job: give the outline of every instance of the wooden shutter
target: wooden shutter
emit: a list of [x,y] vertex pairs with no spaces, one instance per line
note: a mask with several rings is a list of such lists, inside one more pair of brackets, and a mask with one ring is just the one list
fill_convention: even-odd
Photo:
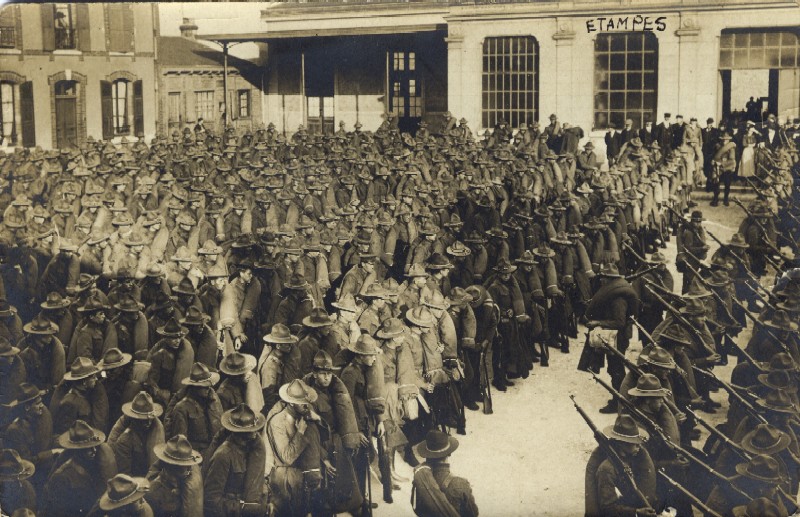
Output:
[[54,11],[55,7],[54,4],[43,4],[40,6],[42,30],[43,50],[48,51],[53,51],[55,48],[55,28]]
[[118,52],[133,52],[134,27],[133,12],[130,4],[108,4],[106,7],[108,20],[109,36],[109,51]]
[[133,104],[134,126],[134,136],[144,135],[144,118],[143,95],[143,88],[141,79],[133,82]]
[[121,4],[122,10],[122,31],[123,35],[122,42],[122,48],[121,52],[133,52],[134,48],[134,23],[132,5],[128,3]]
[[32,82],[28,81],[19,85],[21,115],[22,135],[22,143],[23,147],[35,147],[35,129],[34,106]]
[[75,4],[75,27],[77,34],[77,49],[85,52],[91,50],[90,31],[90,25],[88,4],[82,3],[78,4]]
[[101,115],[102,121],[103,139],[108,140],[114,137],[113,110],[112,83],[108,81],[100,81],[101,99]]

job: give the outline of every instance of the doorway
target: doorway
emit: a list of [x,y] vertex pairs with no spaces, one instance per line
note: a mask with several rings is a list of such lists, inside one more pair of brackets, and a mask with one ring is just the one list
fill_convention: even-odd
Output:
[[415,52],[389,52],[389,101],[390,109],[398,116],[398,126],[400,131],[415,134],[423,115],[423,90],[417,71],[417,61]]
[[56,147],[61,148],[65,148],[71,145],[77,145],[78,128],[77,123],[77,81],[60,81],[55,84]]

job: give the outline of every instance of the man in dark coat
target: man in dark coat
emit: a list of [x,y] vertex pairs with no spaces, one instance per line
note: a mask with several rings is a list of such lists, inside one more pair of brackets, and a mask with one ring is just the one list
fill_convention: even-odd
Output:
[[97,380],[100,370],[90,358],[79,357],[73,363],[53,397],[50,408],[53,416],[53,426],[55,434],[60,434],[67,431],[74,422],[79,419],[89,423],[96,429],[105,429],[108,424],[108,400],[104,388]]
[[[603,365],[605,353],[603,345],[596,340],[604,340],[604,336],[610,339],[614,334],[601,331],[617,331],[613,341],[606,344],[615,347],[624,354],[627,349],[631,334],[631,325],[629,317],[637,315],[639,310],[639,300],[631,285],[620,275],[616,266],[612,264],[602,264],[599,274],[601,285],[586,307],[585,315],[588,320],[586,326],[591,330],[587,335],[587,342],[578,365],[578,370],[598,372]],[[608,354],[608,372],[611,377],[613,387],[618,390],[625,375],[624,363],[615,355]],[[611,413],[616,412],[616,404],[612,398],[600,412]]]
[[469,481],[464,478],[452,475],[447,460],[458,447],[460,442],[454,437],[449,436],[438,430],[432,430],[427,433],[426,439],[415,447],[415,452],[426,461],[415,469],[414,486],[416,490],[424,490],[425,485],[419,482],[428,469],[439,488],[444,494],[451,507],[452,514],[462,517],[477,517],[479,512]]
[[144,496],[152,508],[155,516],[170,515],[178,517],[190,517],[203,514],[203,482],[200,464],[203,458],[191,445],[184,435],[177,435],[168,441],[154,447],[154,453],[159,462],[151,468],[151,472],[148,477],[151,481],[150,491]]
[[125,416],[125,428],[115,437],[113,430],[109,439],[109,444],[114,452],[119,472],[137,477],[142,477],[146,476],[152,463],[156,459],[152,456],[154,447],[164,442],[164,428],[158,419],[164,411],[161,405],[153,402],[152,398],[145,392],[139,392],[132,401],[122,405],[122,411]]
[[209,517],[226,517],[232,515],[247,517],[263,516],[269,513],[267,500],[264,489],[266,451],[262,433],[265,423],[264,416],[255,412],[244,403],[222,414],[222,427],[228,431],[228,436],[214,453],[209,462],[204,481],[205,514]]
[[93,428],[82,420],[77,420],[57,440],[59,446],[65,450],[63,462],[49,477],[46,484],[43,499],[44,515],[51,517],[67,517],[87,515],[104,491],[106,481],[115,475],[117,470],[113,454],[105,441],[105,434]]
[[182,381],[185,388],[180,399],[173,406],[169,408],[165,417],[165,428],[166,436],[171,438],[179,434],[185,435],[195,449],[199,450],[202,454],[206,453],[220,427],[221,404],[213,388],[219,380],[220,375],[201,363],[195,363],[192,367],[190,375]]

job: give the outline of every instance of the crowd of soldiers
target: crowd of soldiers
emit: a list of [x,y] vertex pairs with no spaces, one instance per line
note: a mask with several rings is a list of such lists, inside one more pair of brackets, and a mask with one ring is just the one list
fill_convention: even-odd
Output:
[[[394,469],[397,455],[414,468],[414,510],[420,515],[478,515],[469,482],[450,473],[447,458],[457,448],[471,410],[491,414],[492,396],[549,364],[551,348],[567,354],[581,324],[591,329],[579,367],[598,372],[607,355],[613,390],[646,389],[683,367],[685,391],[675,387],[674,403],[682,419],[670,443],[687,445],[697,421],[686,416],[692,403],[711,410],[714,384],[692,374],[692,366],[711,366],[737,351],[727,338],[749,312],[730,306],[729,286],[747,292],[750,274],[763,274],[771,261],[782,261],[772,214],[786,209],[792,174],[779,164],[759,181],[766,200],[748,208],[750,224],[706,267],[702,215],[691,199],[696,161],[689,144],[646,145],[637,136],[623,143],[608,164],[589,141],[579,147],[584,132],[551,116],[549,126],[510,128],[505,122],[480,137],[449,114],[429,128],[424,120],[414,135],[399,132],[396,117],[389,113],[376,132],[341,127],[332,135],[313,135],[301,127],[289,137],[270,126],[252,131],[213,133],[200,126],[151,140],[92,141],[60,150],[20,149],[0,157],[0,253],[0,508],[13,515],[216,516],[369,514],[377,504],[372,495],[373,473],[386,504],[405,479]],[[661,323],[661,312],[676,300],[661,251],[676,232],[688,301]],[[635,373],[625,371],[624,355],[634,313],[661,348],[648,348]],[[799,300],[764,297],[779,308],[761,319],[770,332],[792,334]],[[616,513],[629,501],[607,487],[620,472],[600,465],[599,513]],[[798,356],[772,358],[777,345],[762,334],[750,352],[758,361],[795,361]],[[710,325],[703,315],[712,308],[735,318]],[[787,395],[766,395],[764,408],[791,402]],[[739,385],[750,386],[761,370],[752,370]],[[729,305],[714,305],[706,292],[719,294]],[[687,332],[686,321],[705,332]]]
[[[796,433],[800,430],[797,390],[800,368],[800,263],[797,259],[798,205],[796,129],[782,127],[772,115],[760,130],[758,173],[747,181],[757,199],[746,204],[733,197],[746,216],[735,234],[725,243],[705,227],[702,211],[695,209],[673,230],[677,238],[676,269],[682,275],[680,288],[659,251],[646,258],[624,245],[640,264],[653,264],[655,269],[629,269],[626,277],[614,266],[600,266],[599,277],[610,268],[612,279],[595,291],[585,311],[589,331],[578,369],[590,372],[611,398],[599,412],[618,414],[613,425],[600,430],[576,400],[575,406],[594,433],[598,446],[589,459],[585,477],[586,516],[618,515],[637,516],[674,515],[743,516],[786,516],[796,514],[800,472],[800,447]],[[741,168],[731,134],[722,134],[711,156],[711,167],[734,177]],[[625,354],[635,329],[642,346],[641,352]],[[716,426],[704,414],[727,410],[726,420]],[[736,365],[727,375],[713,369],[728,364],[729,357],[736,357]],[[721,391],[727,395],[726,407],[710,395]],[[607,361],[610,383],[597,376]],[[682,216],[677,208],[667,208],[677,218]],[[718,189],[711,203],[718,201]]]

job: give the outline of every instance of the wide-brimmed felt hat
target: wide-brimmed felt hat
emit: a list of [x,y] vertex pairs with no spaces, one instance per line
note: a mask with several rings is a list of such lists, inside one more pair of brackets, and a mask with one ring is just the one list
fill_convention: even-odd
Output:
[[643,430],[639,429],[636,423],[632,417],[628,415],[619,415],[614,424],[605,428],[603,431],[607,438],[627,443],[637,444],[641,444],[648,439],[648,434]]
[[331,317],[324,308],[318,307],[312,309],[308,316],[303,318],[302,323],[305,326],[315,328],[329,326],[333,324],[333,321]]
[[556,254],[546,243],[542,242],[539,246],[534,249],[532,253],[537,257],[542,258],[550,258],[555,256]]
[[352,294],[346,293],[340,297],[337,301],[331,303],[332,306],[337,309],[349,312],[356,312],[358,309],[354,298]]
[[765,371],[780,370],[790,372],[795,372],[798,370],[798,366],[793,359],[792,356],[785,352],[778,352],[771,357],[769,362],[760,362],[756,365],[762,370]]
[[56,310],[65,308],[70,306],[71,300],[63,296],[57,292],[50,292],[47,296],[44,302],[43,301],[40,305],[41,308],[47,310]]
[[148,481],[144,478],[136,477],[132,477],[124,473],[120,473],[107,481],[107,489],[103,495],[99,498],[98,505],[102,511],[111,511],[129,505],[143,498],[148,491],[150,486]]
[[253,370],[257,364],[257,359],[253,356],[249,354],[245,354],[235,351],[226,356],[220,363],[219,370],[223,373],[230,376],[241,376]]
[[501,258],[497,263],[494,268],[494,272],[495,271],[501,274],[510,274],[517,270],[517,266],[512,264],[505,258]]
[[199,465],[202,461],[202,455],[192,448],[191,444],[184,434],[179,434],[169,439],[167,442],[160,444],[154,446],[154,453],[160,460],[168,464],[185,467]]
[[459,241],[455,241],[454,243],[446,248],[446,252],[450,255],[456,257],[465,257],[471,254],[471,250],[469,248]]
[[692,316],[700,316],[706,314],[706,306],[702,300],[702,299],[698,297],[692,298],[687,298],[684,306],[678,311],[682,314]]
[[279,323],[272,326],[271,332],[263,337],[263,341],[274,344],[292,344],[297,342],[298,338],[290,332],[290,329],[284,324]]
[[113,305],[115,309],[121,312],[126,312],[133,313],[141,311],[144,307],[143,304],[130,297],[124,297],[118,302]]
[[90,296],[86,301],[83,306],[77,308],[78,312],[83,313],[91,313],[106,310],[110,307],[101,299],[97,296]]
[[779,464],[777,460],[767,455],[756,455],[748,461],[737,464],[735,469],[738,474],[749,478],[768,483],[778,483],[784,480],[781,473]]
[[691,218],[690,216],[691,221],[696,222],[701,222],[706,220],[703,215],[702,211],[698,210],[694,210],[691,214]]
[[32,476],[36,470],[33,462],[21,458],[17,450],[11,449],[2,449],[0,452],[0,480],[23,480]]
[[0,298],[0,318],[9,317],[16,314],[16,308],[10,305],[7,300]]
[[389,318],[385,319],[376,333],[376,337],[383,339],[389,339],[406,334],[406,328],[398,318]]
[[652,254],[649,258],[645,259],[646,263],[655,265],[658,264],[666,264],[667,260],[666,256],[662,252],[658,251]]
[[183,277],[180,281],[177,286],[173,287],[173,293],[188,295],[193,295],[197,293],[196,289],[192,281],[187,277]]
[[416,263],[412,264],[405,276],[409,278],[420,277],[428,277],[429,275],[425,270],[422,264]]
[[772,370],[766,373],[759,374],[757,378],[760,383],[770,388],[778,390],[785,390],[789,392],[797,392],[797,385],[794,379],[794,373],[787,370]]
[[183,326],[196,326],[206,324],[211,318],[205,314],[197,307],[192,305],[187,309],[185,317],[180,320],[180,324]]
[[447,299],[448,303],[452,306],[459,307],[463,307],[472,301],[472,296],[464,289],[460,287],[453,287],[450,292]]
[[434,271],[447,269],[451,269],[454,267],[451,263],[445,256],[438,252],[434,252],[425,262],[425,268]]
[[449,307],[449,303],[440,291],[437,290],[432,292],[422,300],[422,304],[427,307],[441,310],[445,310]]
[[473,230],[463,241],[468,244],[485,244],[487,241],[485,237],[479,232]]
[[676,363],[670,354],[663,348],[657,345],[652,345],[645,354],[644,350],[640,356],[640,364],[646,364],[660,368],[671,370],[676,369]]
[[419,327],[428,328],[433,326],[435,322],[433,316],[427,308],[423,306],[419,306],[407,310],[405,314],[406,319],[411,323]]
[[30,322],[22,327],[27,334],[44,335],[52,335],[57,333],[59,329],[58,325],[54,323],[41,313],[40,313]]
[[311,286],[302,274],[293,274],[289,279],[284,285],[284,289],[304,290]]
[[612,263],[601,263],[598,272],[598,276],[602,277],[611,278],[621,278],[622,276],[619,271],[616,265]]
[[6,357],[15,356],[20,352],[19,348],[13,346],[7,338],[0,336],[0,357]]
[[736,506],[731,509],[733,517],[781,517],[786,514],[772,501],[765,497],[759,497],[752,500],[745,505]]
[[131,418],[143,420],[149,420],[159,418],[163,412],[163,407],[159,404],[154,402],[149,393],[142,391],[135,396],[131,402],[124,403],[122,406],[122,413]]
[[163,326],[157,328],[157,332],[158,334],[167,338],[182,338],[188,333],[187,329],[179,324],[175,317],[171,317]]
[[771,456],[780,452],[786,449],[792,441],[788,434],[769,424],[758,424],[755,429],[746,434],[742,439],[739,446],[746,451],[752,454],[764,454]]
[[279,395],[282,400],[288,403],[297,405],[310,404],[317,400],[317,392],[300,379],[296,379],[281,386],[279,390]]
[[693,343],[692,339],[685,327],[677,323],[674,323],[667,327],[659,336],[659,346],[664,344],[662,340],[667,340],[668,343],[686,346],[691,346]]
[[459,446],[459,442],[455,437],[449,436],[443,432],[438,430],[432,430],[427,433],[425,440],[421,442],[414,447],[415,452],[420,456],[427,459],[444,458],[451,455]]
[[797,409],[788,394],[782,390],[776,390],[772,389],[764,397],[756,399],[756,403],[763,408],[768,409],[775,412],[795,414],[797,413]]
[[662,398],[667,396],[667,390],[661,386],[661,383],[655,375],[651,374],[643,374],[638,379],[635,387],[628,390],[627,395],[639,397],[655,397]]
[[312,366],[312,371],[322,371],[331,372],[337,369],[333,366],[333,361],[330,355],[324,350],[318,350],[313,359]]
[[768,326],[786,331],[798,331],[798,323],[790,318],[789,314],[784,310],[779,309],[774,312],[771,317],[762,323]]
[[745,240],[743,235],[737,232],[733,234],[729,243],[728,242],[728,246],[743,248],[748,248],[749,246]]
[[189,376],[181,380],[183,385],[189,386],[210,387],[216,385],[220,378],[220,376],[217,372],[210,370],[208,366],[203,363],[195,362],[192,366]]
[[36,386],[28,382],[24,382],[19,384],[17,389],[15,398],[8,402],[3,403],[2,406],[11,408],[16,407],[41,398],[46,392],[40,389]]
[[128,353],[124,353],[117,348],[111,348],[104,353],[102,359],[97,363],[97,367],[101,370],[108,370],[121,367],[129,363],[132,359],[132,355]]
[[346,348],[352,352],[359,355],[376,355],[380,353],[380,348],[375,339],[367,334],[361,334],[355,343],[349,344]]
[[90,357],[77,357],[70,366],[70,370],[64,374],[63,379],[67,381],[75,381],[84,379],[92,376],[100,372],[100,370]]
[[690,283],[687,292],[682,295],[685,299],[700,298],[705,298],[709,297],[713,294],[702,285],[698,277],[694,277]]
[[60,435],[56,441],[62,448],[72,450],[91,448],[97,447],[105,441],[106,435],[102,432],[94,428],[84,421],[79,419],[74,422],[67,431]]

